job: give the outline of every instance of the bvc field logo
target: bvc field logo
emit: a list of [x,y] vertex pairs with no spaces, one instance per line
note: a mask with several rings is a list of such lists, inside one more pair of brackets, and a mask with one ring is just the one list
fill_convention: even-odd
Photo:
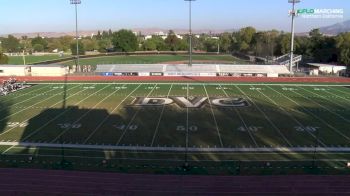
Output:
[[245,107],[250,106],[249,102],[242,98],[219,98],[197,97],[171,97],[167,98],[161,97],[136,97],[130,106],[148,107],[153,106],[162,106],[174,104],[182,108],[200,108],[207,104],[218,107],[226,107],[224,108],[231,107]]

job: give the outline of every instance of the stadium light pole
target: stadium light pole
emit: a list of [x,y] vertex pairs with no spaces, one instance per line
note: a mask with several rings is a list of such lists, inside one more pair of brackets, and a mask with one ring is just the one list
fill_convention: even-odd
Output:
[[290,59],[290,69],[289,67],[291,74],[292,72],[293,65],[294,51],[294,42],[295,26],[295,15],[296,17],[295,5],[296,3],[300,3],[300,0],[288,0],[289,3],[292,3],[292,9],[291,14],[292,18],[291,31],[291,42]]
[[197,0],[185,0],[183,1],[188,1],[189,3],[189,66],[192,66],[192,2]]
[[78,69],[79,63],[79,43],[78,26],[78,4],[81,4],[81,0],[70,0],[70,4],[75,5],[75,14],[76,22],[75,20],[76,32],[76,65]]

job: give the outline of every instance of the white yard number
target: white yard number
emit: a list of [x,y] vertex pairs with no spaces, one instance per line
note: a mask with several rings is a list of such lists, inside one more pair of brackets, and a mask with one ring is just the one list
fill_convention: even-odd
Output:
[[329,89],[321,88],[314,88],[315,91],[327,91]]
[[225,87],[216,87],[216,90],[229,90],[229,88]]
[[182,90],[194,90],[194,87],[182,87]]
[[252,132],[256,132],[262,129],[264,127],[252,126],[244,127],[246,126],[242,126],[240,127],[236,130],[243,132],[251,131]]
[[262,88],[256,88],[252,87],[251,89],[250,87],[250,90],[255,91],[260,91],[264,89]]
[[114,87],[114,89],[121,90],[127,89],[129,87]]
[[283,91],[297,91],[297,89],[293,88],[282,88]]
[[302,127],[304,126],[296,126],[295,129],[296,131],[301,132],[314,132],[318,130],[319,128],[320,130],[320,127],[308,126]]
[[24,128],[28,126],[28,122],[21,122],[23,123],[17,122],[9,122],[8,121],[7,126],[11,128],[17,127]]
[[[188,127],[188,131],[194,132],[198,131],[198,127],[194,125]],[[178,125],[180,126],[177,126],[176,130],[179,131],[186,131],[186,126]]]
[[123,124],[124,125],[116,125],[112,126],[119,130],[125,130],[125,129],[129,130],[134,131],[138,129],[138,125],[132,125],[128,126]]
[[149,90],[151,90],[155,89],[156,90],[161,88],[159,87],[147,87],[144,89]]
[[61,86],[54,86],[56,87],[52,87],[52,89],[63,89],[65,87]]
[[58,128],[65,129],[78,129],[82,127],[82,124],[78,123],[74,124],[68,123],[59,123],[61,124],[56,124],[60,127]]

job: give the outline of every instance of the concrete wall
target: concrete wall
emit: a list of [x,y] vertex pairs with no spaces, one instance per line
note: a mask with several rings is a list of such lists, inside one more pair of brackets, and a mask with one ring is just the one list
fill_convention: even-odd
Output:
[[8,66],[4,65],[6,66],[0,66],[0,76],[63,76],[69,73],[69,69],[68,67],[58,66],[46,66],[48,67],[42,66],[32,66],[28,65],[24,66],[23,65],[13,66]]
[[25,67],[21,66],[17,67],[12,67],[0,66],[0,76],[25,76]]
[[31,76],[63,76],[69,73],[69,68],[67,67],[31,67]]

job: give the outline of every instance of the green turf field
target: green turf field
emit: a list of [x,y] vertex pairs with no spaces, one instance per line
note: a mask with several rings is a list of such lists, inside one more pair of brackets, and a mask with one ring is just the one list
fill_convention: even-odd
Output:
[[[34,56],[31,55],[25,57],[26,63],[27,64],[31,64],[40,62],[44,61],[60,59],[61,57],[58,56],[58,54],[55,54],[53,55]],[[8,64],[15,65],[22,65],[24,64],[22,56],[9,56],[9,60]],[[65,56],[61,58],[66,58],[71,56],[69,55],[65,55]]]
[[[80,62],[81,64],[88,65],[96,66],[98,64],[149,64],[169,62],[178,61],[187,61],[189,56],[185,55],[145,55],[143,56],[116,56],[104,57],[100,57],[85,59],[81,59]],[[247,62],[236,58],[230,55],[194,55],[193,60],[201,61],[205,62],[206,61],[211,61],[226,62],[231,64],[235,62],[238,64],[246,64]],[[74,65],[75,63],[74,61],[70,61],[63,64],[70,65]]]
[[[108,162],[115,167],[122,163],[125,167],[132,165],[139,166],[166,163],[166,167],[173,167],[187,161],[196,166],[213,167],[212,163],[227,163],[235,168],[244,161],[248,168],[249,161],[280,162],[279,168],[291,167],[288,161],[306,162],[311,164],[315,158],[327,162],[323,167],[331,167],[334,161],[341,161],[340,167],[345,167],[345,163],[350,159],[350,109],[350,87],[343,85],[320,85],[256,84],[242,84],[132,83],[97,83],[59,84],[36,84],[30,88],[5,96],[0,97],[0,150],[2,158],[1,162],[9,162],[28,163],[28,158],[51,164],[57,163],[64,157],[79,169]],[[144,107],[132,105],[136,97],[161,98],[183,97],[195,103],[196,98],[204,100],[200,108],[185,108],[175,102],[169,105],[151,106]],[[213,101],[219,98],[239,98],[248,103],[248,107],[218,107]],[[306,166],[299,164],[298,169]],[[163,171],[159,165],[158,170]]]

